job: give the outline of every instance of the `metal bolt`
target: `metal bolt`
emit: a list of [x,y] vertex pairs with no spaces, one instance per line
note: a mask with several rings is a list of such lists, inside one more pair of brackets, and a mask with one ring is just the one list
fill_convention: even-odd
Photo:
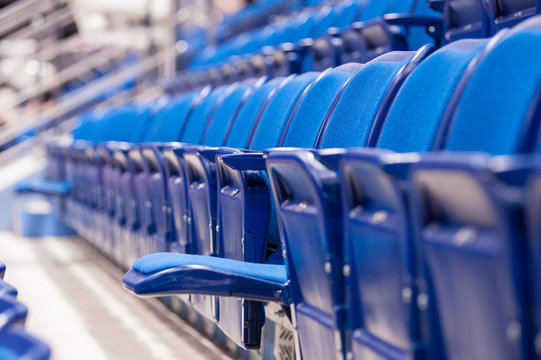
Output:
[[473,243],[477,237],[477,232],[475,228],[471,226],[467,226],[462,228],[455,234],[453,239],[456,244],[462,246],[468,245]]
[[351,268],[349,264],[345,264],[343,267],[343,274],[345,277],[349,277],[351,273]]
[[306,201],[302,201],[304,202],[299,203],[298,208],[300,211],[304,211],[308,206],[308,203]]
[[215,231],[218,233],[220,228],[219,225],[216,225],[215,227]]
[[330,262],[326,262],[324,268],[325,272],[328,274],[330,274],[332,270],[332,266]]
[[407,287],[406,287],[402,289],[401,293],[403,302],[406,303],[410,303],[412,298],[412,292],[411,288]]
[[374,213],[371,219],[371,222],[374,224],[380,224],[386,221],[388,217],[388,213],[386,211],[382,211],[382,210]]
[[284,248],[282,251],[282,257],[285,258],[286,258],[286,251]]
[[515,321],[508,324],[506,331],[507,339],[510,344],[516,344],[520,341],[521,335],[521,324]]
[[233,190],[231,194],[232,196],[236,196],[240,191],[239,189],[234,189],[236,190]]
[[428,309],[429,302],[428,299],[428,295],[426,294],[420,294],[417,298],[417,305],[419,309],[424,311],[424,310]]

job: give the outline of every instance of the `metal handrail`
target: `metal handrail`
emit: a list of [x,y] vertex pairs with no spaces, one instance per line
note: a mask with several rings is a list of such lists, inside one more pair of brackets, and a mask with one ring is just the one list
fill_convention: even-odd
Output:
[[121,57],[120,56],[126,52],[119,49],[110,49],[106,50],[103,50],[91,55],[84,59],[70,66],[65,68],[57,74],[55,80],[44,84],[39,84],[34,86],[27,90],[17,98],[16,102],[7,105],[0,109],[0,113],[23,104],[29,100],[38,96],[46,92],[54,90],[71,80],[76,79],[91,72],[94,69]]
[[20,0],[9,5],[0,10],[0,37],[4,36],[21,26],[31,23],[32,19],[37,15],[50,12],[64,2],[57,0]]
[[27,116],[20,120],[14,125],[4,128],[0,133],[0,146],[10,143],[30,130],[44,127],[53,121],[73,112],[82,106],[91,102],[110,88],[125,83],[126,79],[133,78],[139,78],[163,65],[164,55],[161,51],[154,55],[138,63],[129,66],[118,72],[93,81],[92,83],[76,91],[71,95],[58,103],[43,110],[40,114]]

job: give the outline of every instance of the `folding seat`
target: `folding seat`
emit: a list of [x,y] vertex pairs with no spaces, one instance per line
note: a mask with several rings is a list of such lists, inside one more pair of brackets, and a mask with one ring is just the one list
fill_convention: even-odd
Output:
[[[100,184],[101,178],[101,164],[93,149],[94,145],[100,142],[115,141],[136,141],[140,139],[146,127],[150,117],[150,107],[147,103],[139,106],[127,105],[111,112],[99,119],[92,121],[89,131],[81,139],[77,139],[73,144],[64,151],[66,155],[66,180],[72,191],[75,201],[68,200],[68,215],[74,219],[67,220],[79,231],[85,232],[91,238],[96,238],[91,232],[91,223],[95,218],[88,214],[94,214],[96,210],[102,207],[101,201],[102,197]],[[83,217],[82,211],[88,211]]]
[[[254,92],[240,109],[236,120],[228,131],[227,138],[223,143],[230,146],[246,147],[250,142],[250,138],[253,137],[251,128],[257,128],[260,122],[271,123],[275,120],[283,126],[296,101],[303,91],[315,78],[317,74],[307,74],[297,77],[292,76],[285,79],[276,79],[263,85]],[[231,300],[227,303],[220,300],[220,308],[224,307],[228,311],[220,311],[218,323],[239,345],[249,348],[258,346],[262,322],[260,304],[245,302],[245,311],[240,308],[240,300]],[[185,169],[179,162],[179,158],[174,151],[164,152],[167,160],[169,176],[168,181],[171,199],[182,199],[180,188],[171,188],[175,185],[179,186],[183,182],[177,180]],[[186,241],[177,245],[180,251],[187,251],[202,254],[202,250],[197,248],[196,238],[192,243],[186,245]],[[190,225],[192,216],[183,215],[183,219],[175,219],[175,222],[182,222],[177,228],[186,228],[186,223]],[[209,230],[209,226],[200,221],[202,228],[200,232],[205,240],[209,238],[204,232]],[[175,217],[183,213],[173,204]],[[263,114],[261,108],[271,108],[262,121]],[[210,244],[201,244],[207,252],[210,248]],[[247,320],[245,329],[242,321],[243,317]],[[212,309],[206,309],[207,315],[212,313]],[[205,186],[209,191],[215,189],[209,186]],[[198,185],[191,191],[197,191]],[[280,120],[275,119],[279,114]],[[211,238],[214,242],[215,235]]]
[[[203,188],[198,183],[194,185],[192,179],[197,174],[187,171],[186,163],[191,156],[196,156],[202,147],[188,144],[199,144],[203,146],[222,145],[227,137],[233,132],[231,130],[244,106],[250,104],[271,90],[273,86],[277,86],[283,79],[277,79],[266,86],[264,77],[249,86],[245,85],[232,88],[224,94],[223,98],[202,126],[200,124],[200,120],[194,119],[194,123],[199,129],[193,127],[188,136],[188,131],[180,138],[184,144],[171,144],[160,149],[165,159],[165,175],[170,198],[174,224],[177,232],[176,241],[171,244],[171,250],[176,251],[186,251],[205,255],[209,255],[215,251],[212,245],[214,240],[209,238],[209,223],[203,226],[207,231],[200,232],[194,231],[198,228],[191,224],[191,219],[202,219],[205,214],[195,217],[191,214],[199,212],[199,208],[191,206],[186,200],[188,192],[204,195]],[[213,304],[214,299],[207,297],[200,297],[194,296],[195,307],[205,316],[212,318],[216,317],[216,311]],[[194,132],[198,134],[200,138],[196,140]],[[199,124],[195,124],[197,120]]]
[[[415,50],[427,43],[438,43],[441,20],[425,4],[414,1],[369,1],[357,17],[358,23],[354,23],[347,29],[340,31],[336,29],[331,29],[330,33],[309,44],[304,44],[302,68],[304,72],[309,69],[319,70],[328,65],[334,66],[352,60],[362,62],[368,61],[386,52],[393,50]],[[345,59],[341,60],[343,51],[347,53]]]
[[[381,71],[380,75],[386,71],[389,80],[385,85],[392,86],[394,76],[398,71],[399,68],[405,65],[402,61],[408,58],[406,55],[403,55],[400,62],[395,59],[396,64],[392,67],[392,58],[386,58],[391,64],[385,64],[385,56],[382,60],[382,63],[375,62],[372,66],[368,66],[364,69],[359,71],[348,83],[348,87],[346,87],[340,98],[344,97],[342,105],[334,104],[335,108],[333,114],[337,114],[334,120],[325,120],[323,127],[325,130],[325,137],[317,141],[322,145],[332,146],[333,138],[335,143],[343,139],[347,139],[351,141],[368,141],[372,122],[368,121],[365,125],[364,132],[357,133],[350,137],[344,136],[344,132],[333,132],[333,128],[340,129],[340,123],[348,119],[343,115],[347,114],[351,115],[352,112],[351,103],[357,104],[361,109],[356,111],[361,112],[369,118],[381,118],[382,114],[378,116],[378,109],[383,108],[387,108],[368,96],[370,86],[374,84],[369,79],[372,72]],[[303,232],[310,241],[307,250],[288,250],[286,246],[286,255],[288,260],[296,254],[304,254],[313,253],[311,249],[314,243],[313,239],[316,238],[314,232],[311,228],[318,229],[312,222],[308,222],[306,227],[301,225],[303,215],[299,218],[294,215],[297,204],[300,211],[305,217],[312,213],[309,208],[312,203],[306,198],[310,196],[307,189],[310,182],[304,181],[303,173],[302,169],[294,166],[292,171],[290,166],[293,161],[289,158],[285,165],[280,163],[280,158],[283,153],[278,151],[276,155],[271,152],[268,160],[270,172],[274,171],[278,174],[275,180],[271,175],[271,182],[276,181],[279,185],[273,186],[278,198],[285,193],[284,197],[280,201],[289,210],[286,215],[281,218],[291,221],[282,227],[282,235],[289,239],[288,235],[284,235],[285,229],[292,234],[292,238],[296,240],[296,236],[303,237]],[[301,348],[306,357],[309,358],[317,355],[326,354],[324,357],[332,356],[334,352],[332,346],[328,346],[329,339],[333,339],[332,333],[332,329],[336,328],[340,328],[344,325],[333,325],[332,315],[324,314],[324,311],[329,309],[324,307],[323,313],[317,306],[314,308],[313,303],[324,301],[325,297],[318,298],[314,296],[309,296],[307,302],[295,309],[297,321],[297,325],[300,329],[299,334],[301,338]],[[243,192],[238,191],[238,183],[234,182],[232,184],[228,178],[226,184],[222,184],[220,194],[226,193],[232,197]],[[376,92],[370,94],[376,98],[381,99],[387,98],[384,102],[389,102],[391,95],[385,96],[385,94],[392,94],[393,90],[386,93],[384,90],[388,88],[382,85],[383,94]],[[318,287],[314,285],[314,281],[310,282],[306,281],[307,285],[303,290],[308,291],[312,290],[320,293],[325,292],[324,288]],[[317,217],[315,223],[325,223],[327,218],[332,218],[328,213],[332,213],[335,208],[321,205],[321,209],[329,209],[326,217],[321,218]],[[306,131],[310,128],[303,127],[303,136],[309,137],[313,136],[314,140],[318,138],[318,131]],[[316,269],[310,268],[310,271],[304,271],[300,272],[302,275],[297,274],[292,276],[291,271],[289,276],[295,280],[295,276],[303,276],[303,281],[305,276],[309,278],[309,274],[315,273]],[[224,212],[224,214],[237,214],[240,212],[229,205]],[[225,156],[223,160],[227,161],[229,166],[242,163],[233,157],[227,160]],[[356,99],[357,94],[367,94],[366,101],[358,101],[352,102],[351,99]],[[340,266],[324,265],[325,261],[322,261],[320,268],[323,269],[329,268],[331,269],[336,268],[340,269]],[[293,124],[290,127],[290,134],[299,134],[300,132]],[[298,115],[304,118],[314,118],[300,109]],[[222,237],[227,236],[226,225],[219,228],[224,230],[220,232]],[[358,130],[358,126],[353,125],[352,127],[347,127],[348,131]],[[309,256],[311,262],[317,262],[318,256]],[[450,60],[451,65],[457,58],[452,56],[453,51],[451,51]],[[238,238],[242,236],[242,232],[236,232],[237,236],[232,236],[237,239],[236,243],[238,243]],[[303,260],[298,258],[290,261],[300,262],[302,264]],[[363,84],[367,88],[363,91],[358,87]],[[467,62],[462,61],[462,69],[466,66]],[[234,246],[235,242],[233,239],[228,246]],[[313,344],[325,344],[318,348]],[[286,136],[282,143],[288,144]],[[427,72],[432,74],[433,69],[427,69]],[[167,284],[173,287],[168,289],[173,291],[174,284]],[[317,171],[323,171],[321,164]],[[448,69],[442,69],[442,73],[446,73]],[[360,104],[368,104],[372,107],[368,106],[364,107]],[[229,252],[235,254],[234,247]],[[319,337],[317,341],[313,341],[314,337]],[[231,174],[232,172],[229,168],[227,173]],[[309,345],[302,348],[303,343]],[[183,285],[176,284],[180,289]],[[220,178],[225,177],[220,172]],[[329,231],[335,231],[331,226]],[[290,266],[290,270],[295,268],[295,266]],[[222,206],[226,206],[225,200],[223,205],[219,203]],[[253,234],[249,231],[244,234]],[[300,281],[295,281],[295,283],[303,283]],[[383,64],[387,65],[390,68],[386,68]],[[251,248],[246,245],[246,250]],[[225,166],[219,169],[227,169]],[[186,265],[191,264],[187,260]],[[205,266],[211,266],[208,262]],[[263,148],[269,145],[262,145]],[[231,223],[228,220],[225,224]],[[224,241],[224,248],[227,242]],[[272,166],[276,164],[276,169]],[[341,318],[338,314],[336,318]],[[313,145],[302,145],[306,146],[314,146]],[[326,182],[330,179],[325,178]],[[395,84],[395,90],[398,85]],[[152,277],[156,274],[153,274],[149,277]],[[150,285],[148,282],[144,285]],[[154,290],[145,289],[145,291]],[[344,311],[340,309],[339,313]],[[374,73],[372,76],[377,77]],[[280,220],[285,222],[287,220]],[[331,351],[329,353],[324,351]]]
[[491,23],[492,33],[495,33],[501,29],[511,27],[534,15],[541,13],[541,2],[538,0],[491,0],[487,2],[489,18]]
[[[475,262],[471,253],[461,257],[455,247],[468,242],[488,225],[487,239],[496,223],[505,228],[509,216],[503,211],[489,211],[491,199],[481,193],[475,181],[486,181],[487,173],[479,170],[480,162],[474,159],[467,167],[456,160],[440,167],[428,160],[422,162],[422,180],[418,186],[422,199],[414,202],[409,194],[408,167],[419,159],[419,155],[399,155],[382,151],[352,150],[344,155],[341,151],[327,151],[315,156],[305,152],[289,154],[271,151],[267,159],[268,172],[276,171],[271,180],[283,228],[282,235],[287,245],[305,238],[314,239],[319,235],[332,244],[344,236],[344,264],[336,263],[325,249],[309,256],[311,262],[319,258],[319,268],[330,273],[338,267],[346,278],[346,305],[350,309],[351,353],[354,357],[382,357],[401,358],[415,356],[425,349],[431,358],[501,358],[519,358],[521,345],[520,331],[528,328],[519,322],[528,316],[512,317],[521,313],[521,293],[509,278],[514,272],[510,258],[489,260],[485,251],[478,255],[486,258],[487,270]],[[382,125],[375,122],[368,136],[367,144],[400,152],[419,151],[441,148],[445,133],[451,128],[447,149],[481,150],[493,153],[514,152],[532,140],[524,133],[536,134],[537,124],[527,118],[540,76],[531,67],[538,55],[532,49],[538,39],[525,37],[522,29],[518,29],[502,40],[502,34],[485,46],[485,41],[460,41],[443,48],[420,65],[405,82]],[[515,61],[508,62],[520,82],[503,91],[501,83],[510,73],[495,71],[507,53],[515,53]],[[423,204],[424,213],[434,217],[423,222],[423,228],[415,232],[410,224],[416,224],[409,213],[412,204]],[[331,168],[339,169],[342,193],[343,235],[339,233],[340,223],[337,176]],[[478,140],[480,122],[486,123],[496,120],[495,130]],[[521,102],[511,96],[522,84],[528,96]],[[497,95],[499,117],[488,110]],[[300,227],[312,217],[316,219],[309,232]],[[468,168],[474,174],[472,182],[461,178]],[[413,236],[414,233],[423,235],[422,252]],[[484,221],[470,227],[456,224],[458,220],[471,222]],[[487,104],[479,106],[479,93],[484,94]],[[501,74],[501,78],[487,81],[487,75]],[[492,147],[498,134],[500,151]],[[535,57],[524,65],[526,52]],[[286,252],[288,259],[298,254],[297,250]],[[508,122],[509,114],[501,111],[508,108],[514,114]],[[478,207],[468,205],[475,195]],[[534,80],[524,81],[524,74],[531,74]],[[528,124],[530,130],[522,131],[525,127],[511,124]],[[494,188],[487,192],[491,196],[499,192]],[[304,173],[311,174],[306,180],[299,179]],[[464,282],[473,284],[463,292]],[[471,319],[478,319],[473,332]],[[324,138],[333,138],[328,128]],[[510,133],[516,134],[507,139],[499,138]],[[302,268],[305,257],[296,261]],[[524,56],[520,63],[526,67],[517,66],[517,60]],[[302,276],[317,270],[301,271]],[[486,284],[482,291],[476,289],[480,284]],[[516,48],[523,48],[522,54],[516,54]],[[427,256],[426,265],[418,259]],[[323,227],[318,232],[314,223]],[[500,214],[495,221],[491,214]],[[494,283],[500,288],[495,294]],[[448,115],[456,109],[456,116]],[[497,305],[507,308],[499,311]],[[336,136],[346,137],[338,131]],[[449,182],[440,189],[438,185]],[[356,145],[346,142],[343,146]]]
[[45,360],[49,359],[51,353],[49,347],[40,340],[29,334],[20,326],[15,326],[6,331],[0,332],[0,358],[7,360],[25,359],[32,360]]
[[12,297],[16,297],[18,293],[17,289],[8,283],[1,279],[0,280],[0,297],[10,296]]
[[[227,156],[217,155],[219,172],[218,213],[218,248],[222,250],[224,257],[250,262],[259,262],[270,261],[274,263],[282,261],[274,255],[281,254],[280,247],[272,230],[276,225],[269,222],[269,197],[265,177],[261,172],[261,153],[249,153]],[[258,150],[277,145],[313,147],[319,134],[319,129],[327,111],[332,106],[336,94],[341,92],[344,83],[351,83],[361,78],[362,65],[347,65],[323,74],[300,95],[300,99],[292,102],[287,85],[276,92],[268,103],[261,116],[257,129],[248,147]],[[390,80],[384,84],[392,88],[394,75],[398,73],[400,68],[419,60],[420,55],[409,63],[412,54],[406,53],[382,58],[380,63],[375,63],[370,70],[365,71],[366,76],[382,66],[381,73],[388,74]],[[231,305],[238,301],[220,297],[220,309],[227,306],[228,314],[234,309]],[[295,106],[290,116],[279,111],[284,109],[283,103],[287,100],[290,105],[286,108]],[[140,286],[128,280],[128,287]],[[180,291],[190,293],[187,287]],[[268,225],[272,229],[266,234]],[[220,273],[219,264],[215,270]],[[133,289],[137,294],[140,289]],[[276,116],[284,120],[276,120]],[[383,86],[383,92],[388,88]],[[232,332],[225,331],[231,336]],[[309,354],[308,347],[305,354]]]
[[[159,250],[163,251],[167,249],[167,244],[172,240],[171,225],[169,221],[170,216],[166,215],[167,208],[165,192],[164,163],[158,158],[160,151],[156,152],[156,146],[151,143],[147,146],[143,144],[130,151],[129,155],[132,161],[139,161],[141,166],[137,168],[134,176],[135,182],[139,177],[141,182],[135,184],[139,204],[146,203],[147,211],[146,220],[148,224],[147,230],[155,235],[145,240],[148,244],[149,248],[140,254],[141,255]],[[245,83],[239,83],[228,86],[219,87],[210,92],[199,105],[195,107],[185,122],[178,139],[188,144],[198,144],[204,138],[211,123],[221,121],[225,122],[222,127],[227,127],[227,122],[232,116],[236,108],[243,99],[244,94],[253,87],[255,80],[249,80]],[[158,147],[171,149],[177,147],[176,145],[166,145]],[[153,247],[160,244],[157,250]],[[163,131],[168,131],[162,127]]]
[[[406,180],[408,164],[419,157],[357,151],[341,158],[339,167],[342,182],[345,223],[344,232],[344,270],[354,311],[352,353],[358,357],[375,356],[396,357],[420,350],[408,345],[409,319],[418,309],[421,322],[420,332],[432,334],[430,355],[439,359],[437,321],[441,322],[443,345],[448,358],[478,358],[486,356],[491,343],[499,345],[487,356],[491,358],[518,358],[523,351],[525,339],[520,336],[521,328],[528,339],[524,313],[523,290],[517,289],[519,282],[521,257],[516,255],[518,245],[492,245],[502,250],[489,260],[482,244],[478,254],[485,259],[484,265],[470,252],[463,256],[455,249],[479,237],[488,239],[492,232],[507,234],[512,213],[505,209],[490,210],[494,195],[503,192],[497,185],[487,186],[487,171],[480,170],[478,158],[465,165],[457,161],[422,162],[422,180],[417,179],[425,216],[422,229],[416,233],[423,234],[423,249],[430,271],[419,282],[422,267],[414,260],[421,255],[408,233],[408,223],[413,223],[407,213],[411,203],[404,203],[404,189],[409,187]],[[406,81],[385,122],[381,136],[377,136],[380,130],[374,128],[375,145],[397,151],[423,151],[441,146],[442,133],[452,128],[445,148],[454,150],[480,150],[495,154],[522,151],[533,148],[531,138],[522,134],[537,134],[537,122],[529,119],[532,101],[538,94],[539,70],[531,71],[539,55],[532,50],[540,35],[519,29],[503,40],[496,39],[482,51],[483,42],[461,42],[446,48],[428,60]],[[291,212],[323,214],[325,209],[334,208],[321,200],[313,201],[304,181],[300,184],[298,170],[293,177],[282,160],[276,163],[283,168],[276,177],[276,197],[290,210],[284,218],[294,223],[289,228],[295,239],[302,238],[302,231],[291,217]],[[509,73],[501,70],[502,60],[509,51],[517,56],[507,65],[515,70],[512,77],[520,79],[514,86],[504,82]],[[454,121],[449,125],[447,111],[454,110],[455,97],[463,93]],[[446,75],[447,84],[427,83],[436,72]],[[336,153],[320,157],[325,165],[336,163]],[[479,130],[489,119],[497,124],[494,131]],[[328,173],[325,178],[325,197],[332,193]],[[494,67],[499,67],[501,77],[488,82],[486,77],[495,75]],[[316,174],[325,172],[304,158],[305,167],[312,165]],[[511,93],[520,93],[527,96],[519,102]],[[498,94],[497,109],[489,108],[495,103],[494,92]],[[474,331],[470,332],[471,319],[477,319]],[[271,153],[267,162],[271,168],[275,160]],[[472,285],[464,291],[466,278]],[[488,196],[479,189],[489,187]],[[469,170],[472,174],[470,178],[462,176]],[[476,55],[465,76],[466,67]],[[525,73],[534,80],[525,81]],[[481,59],[481,65],[472,73]],[[488,284],[479,290],[479,284]],[[426,103],[435,104],[427,109]]]
[[[448,359],[486,356],[494,359],[525,358],[530,356],[531,333],[527,322],[531,318],[524,281],[526,277],[526,246],[520,216],[506,195],[505,182],[516,188],[517,176],[503,176],[493,172],[483,159],[475,156],[456,156],[428,158],[416,165],[412,175],[422,214],[418,227],[424,259],[434,290],[434,301],[437,307]],[[535,17],[522,23],[514,28],[489,52],[457,96],[457,105],[449,116],[449,134],[442,137],[441,146],[450,151],[480,151],[493,155],[523,153],[535,151],[539,126],[539,85],[541,78],[540,60],[541,18]]]
[[459,39],[468,38],[484,38],[489,36],[492,30],[489,22],[486,4],[480,0],[450,0],[440,1],[436,0],[431,3],[440,3],[441,9],[439,9],[443,14],[443,42],[448,43]]
[[0,324],[0,332],[4,331],[10,327],[17,324],[24,325],[28,311],[26,307],[18,301],[15,297],[11,296],[2,296],[0,299],[0,316],[2,317],[2,321]]
[[[102,247],[106,242],[103,223],[107,223],[108,218],[104,216],[104,205],[105,196],[103,184],[103,176],[104,162],[98,151],[100,144],[106,144],[112,142],[136,142],[143,138],[144,134],[152,120],[153,102],[148,104],[128,105],[126,110],[114,110],[94,126],[100,130],[91,143],[85,142],[74,143],[75,148],[79,155],[79,167],[77,171],[82,174],[83,185],[80,189],[86,194],[81,216],[83,235],[95,243],[98,247]],[[116,147],[112,145],[105,145],[101,147]]]
[[[151,207],[147,206],[150,202],[148,188],[150,180],[146,173],[139,145],[125,143],[102,148],[103,152],[108,153],[111,158],[111,187],[110,191],[112,208],[110,219],[113,237],[115,258],[122,264],[127,266],[145,250],[145,244],[151,246],[152,242],[148,237],[150,227],[154,224],[150,215]],[[164,142],[177,140],[186,120],[194,109],[209,94],[210,88],[205,88],[200,93],[194,92],[184,94],[175,99],[169,100],[156,116],[143,141],[150,144],[160,141]],[[167,218],[159,218],[161,235],[168,236]],[[162,181],[158,172],[155,179],[158,184]]]
[[342,62],[339,57],[339,48],[341,44],[336,35],[342,29],[350,27],[358,18],[364,7],[365,2],[357,1],[346,1],[333,6],[332,12],[333,17],[317,30],[313,34],[314,42],[305,43],[307,53],[303,56],[309,56],[311,61],[311,66],[307,64],[305,59],[305,68],[308,67],[315,71],[322,71],[328,68],[337,66],[348,61]]
[[301,58],[297,50],[293,44],[289,43],[280,44],[279,50],[273,47],[266,47],[262,49],[262,55],[265,63],[266,73],[269,77],[282,77],[300,73]]

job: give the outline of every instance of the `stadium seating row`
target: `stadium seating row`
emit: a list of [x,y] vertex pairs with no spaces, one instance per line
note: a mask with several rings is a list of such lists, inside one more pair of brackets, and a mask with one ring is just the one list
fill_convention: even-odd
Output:
[[[424,2],[410,1],[379,1],[349,0],[305,10],[261,29],[243,34],[234,39],[216,46],[209,46],[198,56],[193,59],[188,70],[164,86],[169,92],[177,93],[196,88],[209,83],[216,85],[226,84],[252,77],[266,75],[274,77],[306,72],[314,70],[318,71],[352,61],[365,62],[387,51],[414,49],[434,40],[424,32],[428,27],[432,35],[439,39],[438,31],[441,30],[441,20],[433,15],[437,14],[428,8]],[[391,13],[395,15],[382,17]]]
[[[416,1],[379,1],[349,0],[313,9],[307,9],[299,15],[295,14],[288,18],[259,30],[243,34],[235,39],[218,45],[206,47],[203,52],[192,60],[189,70],[166,82],[164,86],[169,93],[178,93],[194,89],[209,84],[220,85],[256,76],[282,76],[310,71],[318,71],[350,62],[366,62],[386,52],[394,50],[415,50],[426,43],[443,44],[462,38],[482,38],[494,35],[497,31],[514,25],[528,17],[541,12],[541,5],[532,0],[518,1],[494,1],[432,0],[427,3]],[[443,19],[434,11],[428,5],[443,13]]]
[[281,303],[297,331],[300,354],[306,359],[341,356],[397,358],[421,357],[459,359],[469,358],[514,359],[530,357],[540,347],[535,335],[541,327],[539,286],[535,280],[541,266],[536,213],[539,190],[536,158],[495,156],[537,152],[541,106],[541,18],[535,17],[488,39],[467,39],[453,42],[436,51],[429,44],[416,51],[394,51],[363,64],[351,63],[323,71],[283,77],[249,79],[185,94],[161,102],[125,106],[84,122],[74,134],[76,141],[70,148],[50,146],[48,180],[65,184],[61,189],[52,182],[41,191],[66,195],[66,220],[83,236],[127,268],[136,258],[155,252],[136,261],[123,280],[125,288],[141,296],[190,294],[189,300],[198,311],[214,321],[231,338],[246,349],[258,348],[265,319],[264,303]]
[[18,291],[11,285],[3,280],[6,268],[4,264],[0,262],[0,358],[4,360],[26,359],[31,360],[45,360],[49,359],[50,353],[49,347],[40,340],[26,332],[24,328],[24,324],[28,311],[26,307],[16,299]]

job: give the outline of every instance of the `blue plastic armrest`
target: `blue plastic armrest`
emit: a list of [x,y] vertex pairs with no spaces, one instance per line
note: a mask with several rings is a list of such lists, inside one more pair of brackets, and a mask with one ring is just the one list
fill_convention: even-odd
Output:
[[140,258],[133,264],[132,269],[125,274],[122,280],[123,287],[137,296],[146,297],[180,294],[196,294],[235,297],[251,300],[280,302],[288,305],[288,289],[289,285],[285,265],[275,265],[251,263],[216,257],[174,253],[155,253]]
[[443,17],[424,16],[420,16],[404,14],[386,14],[383,18],[386,23],[390,25],[409,27],[416,26],[425,27],[430,36],[436,40],[436,43],[439,43],[443,32]]
[[51,353],[50,347],[40,340],[26,332],[23,326],[12,326],[7,331],[0,333],[0,351],[9,356],[14,355],[17,359],[40,360],[49,360]]
[[540,168],[541,163],[540,159],[536,157],[533,158],[527,155],[504,155],[502,156],[498,156],[491,158],[491,162],[490,166],[492,171],[499,180],[509,185],[513,186],[522,187],[526,186],[531,174]]
[[425,16],[421,16],[405,14],[387,14],[383,16],[384,21],[390,25],[407,26],[422,26],[426,27],[430,26],[439,27],[441,28],[443,25],[443,17]]
[[27,316],[28,312],[27,308],[14,297],[9,296],[5,296],[0,298],[0,313],[2,317],[2,321],[0,324],[0,332],[4,331],[12,325],[18,323],[23,324]]
[[[382,149],[366,148],[356,148],[348,151],[344,155],[336,154],[336,155],[346,159],[351,158],[358,160],[365,161],[376,165],[388,174],[399,180],[407,180],[409,176],[410,167],[421,159],[421,155],[418,153],[394,153],[394,152]],[[333,168],[337,166],[333,164]]]
[[17,184],[15,189],[17,193],[39,193],[48,195],[61,196],[67,196],[70,191],[70,185],[65,182],[60,182],[41,179],[32,179],[28,180],[25,180]]
[[4,281],[5,280],[0,280],[0,298],[7,295],[14,297],[17,297],[18,293],[17,289],[10,284]]
[[247,153],[235,154],[227,155],[222,158],[224,163],[229,166],[237,170],[266,170],[266,164],[265,157],[264,153],[255,152],[253,153]]

